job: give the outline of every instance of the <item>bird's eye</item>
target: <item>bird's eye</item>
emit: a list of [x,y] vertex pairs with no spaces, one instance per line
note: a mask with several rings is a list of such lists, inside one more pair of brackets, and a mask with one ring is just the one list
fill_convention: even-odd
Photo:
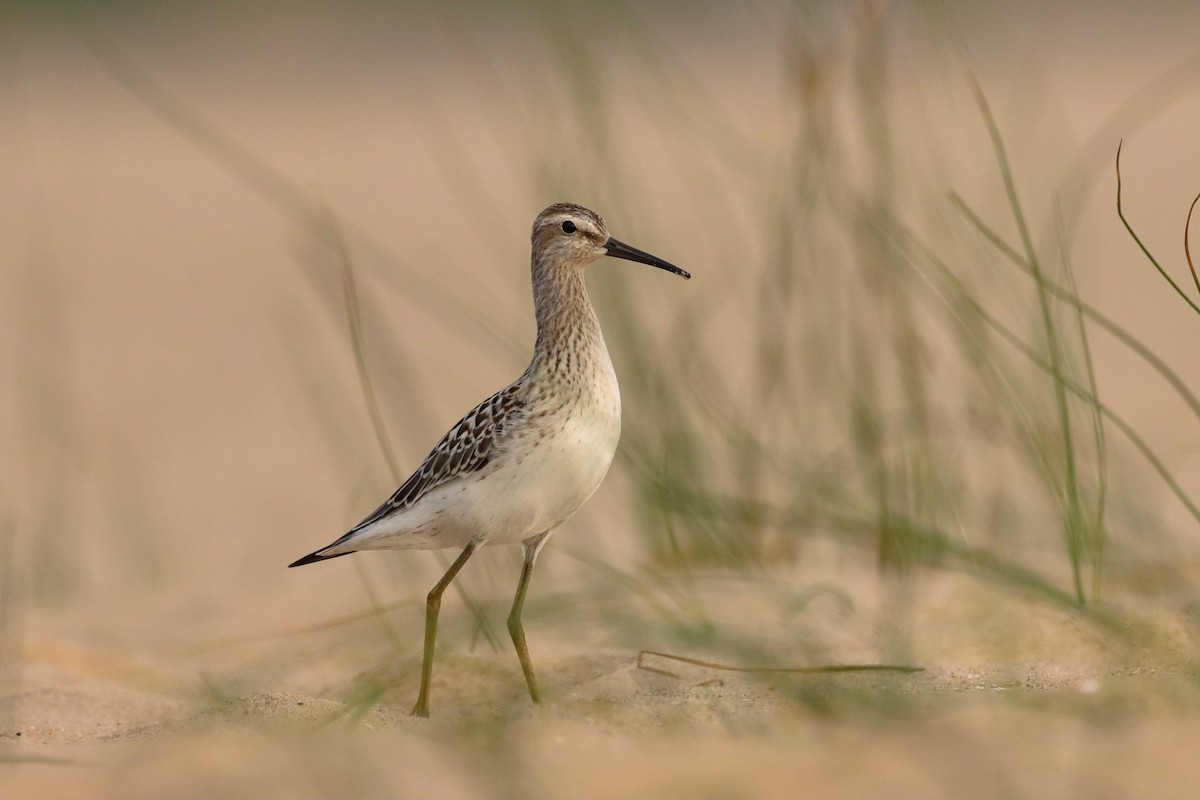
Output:
[[562,223],[561,228],[565,233],[570,234],[576,232],[577,228],[574,222],[570,220],[567,220]]

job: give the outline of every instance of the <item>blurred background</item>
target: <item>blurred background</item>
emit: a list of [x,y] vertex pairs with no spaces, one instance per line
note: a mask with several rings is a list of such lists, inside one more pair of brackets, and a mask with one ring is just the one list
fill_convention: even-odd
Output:
[[[24,797],[75,789],[124,797],[186,786],[202,795],[436,793],[441,796],[628,795],[680,789],[716,797],[773,792],[820,763],[836,767],[811,787],[818,796],[1001,796],[1184,787],[1194,714],[1200,404],[1195,350],[1200,292],[1184,260],[1184,222],[1200,184],[1200,56],[1195,3],[428,3],[346,2],[282,4],[8,3],[0,13],[0,709],[1,780]],[[460,415],[525,369],[534,337],[527,262],[529,223],[557,200],[597,209],[615,236],[692,271],[689,284],[627,262],[598,261],[588,279],[624,393],[622,449],[603,488],[549,543],[531,589],[525,626],[552,703],[532,712],[502,622],[517,580],[519,548],[487,550],[462,573],[443,611],[431,726],[402,719],[415,692],[424,596],[446,566],[445,554],[374,553],[293,571],[286,564],[337,536],[378,505]],[[919,675],[764,676],[656,661],[668,675],[637,668],[640,649],[744,667],[886,664],[926,667]],[[1115,156],[1122,140],[1122,209],[1143,250],[1118,217]],[[595,755],[628,768],[612,783]]]

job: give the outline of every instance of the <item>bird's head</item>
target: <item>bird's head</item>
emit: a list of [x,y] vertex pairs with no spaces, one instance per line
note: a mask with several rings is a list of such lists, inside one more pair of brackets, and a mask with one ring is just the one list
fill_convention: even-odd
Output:
[[650,265],[689,279],[690,273],[650,254],[625,244],[611,237],[603,220],[597,213],[578,205],[567,203],[559,203],[546,208],[535,220],[531,235],[534,262],[546,270],[563,270],[580,271],[594,261],[606,255]]

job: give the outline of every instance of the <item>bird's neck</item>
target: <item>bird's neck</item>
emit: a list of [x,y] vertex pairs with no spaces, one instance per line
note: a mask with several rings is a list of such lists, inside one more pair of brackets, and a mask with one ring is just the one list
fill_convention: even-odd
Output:
[[530,372],[547,374],[566,373],[582,374],[597,368],[612,370],[598,320],[587,293],[582,271],[547,271],[535,262],[533,266],[533,289],[537,331],[537,340]]

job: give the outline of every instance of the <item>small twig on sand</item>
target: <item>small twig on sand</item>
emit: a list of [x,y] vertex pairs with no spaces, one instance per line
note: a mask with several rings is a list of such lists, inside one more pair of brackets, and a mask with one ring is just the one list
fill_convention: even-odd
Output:
[[682,677],[667,670],[647,665],[644,658],[651,656],[716,670],[747,673],[760,673],[813,674],[855,672],[895,672],[908,674],[923,671],[922,666],[869,664],[863,665],[832,665],[812,667],[752,666],[745,667],[730,665],[650,650],[640,650],[637,659],[637,668],[643,670],[676,678]]

